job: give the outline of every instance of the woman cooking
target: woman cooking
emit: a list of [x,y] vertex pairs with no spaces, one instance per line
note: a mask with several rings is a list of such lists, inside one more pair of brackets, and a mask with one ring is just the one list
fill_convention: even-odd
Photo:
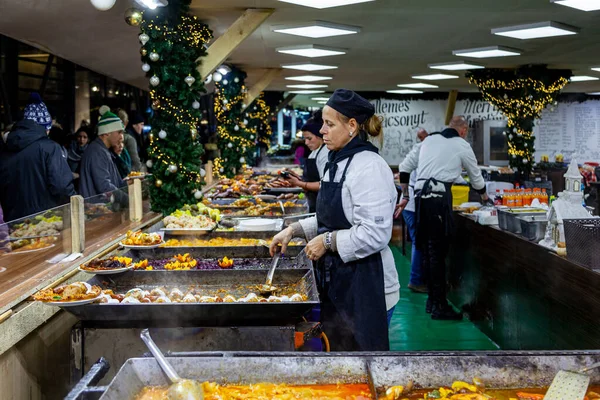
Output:
[[322,327],[330,339],[332,351],[389,351],[388,330],[389,319],[398,300],[400,287],[392,253],[388,246],[391,237],[394,208],[397,196],[392,172],[386,162],[378,155],[377,148],[367,141],[368,136],[377,136],[381,134],[381,121],[374,113],[373,105],[352,91],[338,88],[332,96],[323,110],[324,123],[321,130],[325,144],[330,152],[328,161],[317,198],[315,217],[302,220],[292,225],[274,237],[270,250],[273,255],[281,244],[281,250],[285,253],[287,245],[293,237],[304,237],[309,241],[305,249],[307,256],[317,263],[315,268],[322,302]]
[[305,191],[310,213],[316,212],[316,202],[321,180],[324,174],[324,170],[328,159],[329,150],[325,145],[323,141],[323,136],[320,132],[323,123],[321,111],[317,111],[313,117],[309,119],[301,129],[305,143],[311,151],[309,156],[305,163],[302,180],[292,172],[288,180],[293,185],[301,188]]

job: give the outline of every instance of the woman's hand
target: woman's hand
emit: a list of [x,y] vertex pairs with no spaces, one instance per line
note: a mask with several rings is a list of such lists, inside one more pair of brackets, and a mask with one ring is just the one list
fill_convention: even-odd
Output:
[[295,176],[291,176],[290,174],[290,177],[286,179],[289,182],[295,187],[300,187],[300,188],[304,187],[304,182],[300,179]]
[[273,239],[270,246],[270,253],[272,257],[278,252],[278,246],[281,245],[281,253],[284,254],[286,253],[288,243],[291,241],[293,235],[293,231],[291,227],[289,227],[284,230],[278,233]]
[[323,242],[323,234],[321,234],[312,239],[307,245],[305,249],[305,253],[306,253],[309,259],[314,261],[318,260],[326,253],[326,249]]

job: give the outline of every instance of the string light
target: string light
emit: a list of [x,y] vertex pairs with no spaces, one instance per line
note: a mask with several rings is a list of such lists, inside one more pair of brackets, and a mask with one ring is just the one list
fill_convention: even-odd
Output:
[[511,166],[525,172],[529,172],[533,163],[535,150],[534,146],[535,138],[533,132],[534,120],[540,118],[542,111],[550,104],[555,103],[559,93],[569,81],[570,71],[560,70],[549,70],[543,66],[533,66],[511,71],[494,69],[471,71],[467,74],[470,83],[478,86],[484,99],[504,114],[508,121],[507,126],[512,133],[507,136],[508,151]]

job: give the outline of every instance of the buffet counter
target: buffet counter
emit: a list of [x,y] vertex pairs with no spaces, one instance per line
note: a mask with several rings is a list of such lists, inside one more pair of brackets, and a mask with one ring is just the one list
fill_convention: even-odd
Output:
[[456,230],[449,257],[450,300],[469,314],[471,321],[503,349],[551,350],[558,349],[566,350],[599,348],[600,344],[597,328],[600,317],[600,274],[574,263],[539,245],[514,234],[500,230],[497,226],[483,226],[464,215],[455,215]]

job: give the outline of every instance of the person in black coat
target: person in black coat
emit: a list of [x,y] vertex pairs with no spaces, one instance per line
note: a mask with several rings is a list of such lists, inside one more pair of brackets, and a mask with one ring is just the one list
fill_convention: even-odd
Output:
[[48,138],[46,128],[33,120],[25,119],[16,124],[8,135],[6,143],[0,154],[0,203],[3,209],[5,221],[11,221],[56,207],[69,201],[69,197],[76,194],[72,183],[73,177],[60,145]]

